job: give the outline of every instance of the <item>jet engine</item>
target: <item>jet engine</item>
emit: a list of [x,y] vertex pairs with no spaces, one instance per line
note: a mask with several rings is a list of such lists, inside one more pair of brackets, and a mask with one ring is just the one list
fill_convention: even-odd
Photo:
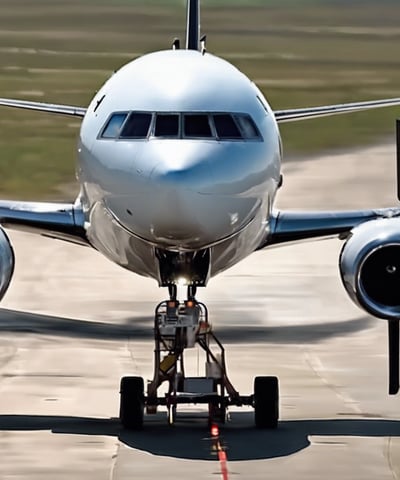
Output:
[[400,218],[386,218],[366,222],[353,229],[341,252],[339,263],[342,280],[347,292],[356,304],[374,316],[385,319],[400,319]]
[[399,351],[400,289],[400,218],[393,217],[368,221],[354,228],[341,251],[339,264],[342,280],[346,290],[355,303],[369,313],[376,317],[388,320],[389,352],[389,394],[396,394],[399,390]]
[[3,298],[8,288],[12,278],[14,270],[15,263],[15,259],[13,249],[9,239],[4,230],[0,226],[0,300]]

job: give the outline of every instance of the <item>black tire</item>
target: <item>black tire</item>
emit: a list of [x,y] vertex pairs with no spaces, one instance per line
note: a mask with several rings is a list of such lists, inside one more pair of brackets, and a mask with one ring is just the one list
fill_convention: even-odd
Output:
[[254,382],[254,399],[255,421],[256,428],[276,429],[278,425],[279,413],[279,382],[277,377],[267,376],[265,377],[255,377]]
[[120,390],[120,420],[122,425],[125,429],[138,430],[142,429],[144,418],[144,382],[142,377],[124,377],[121,379]]

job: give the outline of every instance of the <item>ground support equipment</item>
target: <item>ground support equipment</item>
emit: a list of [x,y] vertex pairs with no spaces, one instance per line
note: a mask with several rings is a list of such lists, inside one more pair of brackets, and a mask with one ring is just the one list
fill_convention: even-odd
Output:
[[[154,352],[154,373],[152,381],[147,384],[147,395],[144,394],[144,383],[140,377],[124,377],[121,382],[121,398],[120,417],[124,428],[137,429],[142,428],[145,410],[148,415],[155,414],[159,406],[166,406],[168,423],[173,425],[177,418],[178,404],[208,404],[208,421],[210,425],[216,422],[225,423],[228,407],[248,405],[255,407],[255,418],[256,426],[264,428],[276,428],[278,419],[278,382],[276,377],[256,377],[253,395],[241,396],[228,379],[224,347],[215,335],[208,320],[208,312],[207,307],[189,296],[189,300],[180,302],[174,298],[160,303],[156,308],[154,326],[155,347]],[[189,377],[185,375],[184,350],[199,345],[205,354],[205,376]],[[158,396],[158,389],[164,382],[168,382],[168,392],[163,396]]]

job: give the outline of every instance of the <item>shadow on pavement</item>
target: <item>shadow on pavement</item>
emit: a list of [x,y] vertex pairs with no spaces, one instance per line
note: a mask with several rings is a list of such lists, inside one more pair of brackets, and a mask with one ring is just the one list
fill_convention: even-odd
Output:
[[123,323],[99,322],[88,320],[83,320],[26,312],[4,309],[0,309],[0,333],[5,333],[10,332],[15,333],[51,335],[62,336],[74,338],[86,338],[100,340],[125,340],[129,338],[146,339],[153,339],[153,324],[154,320],[151,313],[149,317],[139,317],[130,320]]
[[[0,333],[15,333],[52,335],[76,338],[87,338],[101,340],[125,340],[129,338],[135,340],[153,340],[153,315],[133,317],[123,320],[119,323],[105,322],[99,322],[88,320],[82,320],[4,309],[0,309]],[[251,320],[246,324],[246,316],[242,315],[242,325],[221,325],[214,329],[221,341],[233,344],[238,343],[262,343],[266,342],[286,344],[299,343],[313,343],[332,338],[353,334],[373,327],[377,321],[371,317],[365,317],[336,322],[325,322],[302,325],[269,326],[251,324]]]
[[341,337],[362,331],[371,328],[376,325],[376,320],[370,316],[336,322],[326,322],[301,325],[267,326],[261,326],[245,325],[229,327],[215,328],[215,332],[221,341],[232,344],[239,343],[261,343],[268,342],[282,344],[316,343],[325,340],[337,337]]
[[[198,416],[184,417],[173,427],[168,426],[164,415],[160,414],[146,419],[143,431],[133,432],[122,430],[117,419],[97,419],[78,417],[19,415],[0,415],[0,431],[26,431],[49,430],[55,434],[67,434],[115,436],[123,443],[129,447],[159,456],[165,456],[182,459],[205,460],[215,459],[211,452],[211,443],[208,437],[207,420]],[[326,439],[318,439],[322,443],[340,443],[339,437],[400,437],[400,420],[372,419],[342,419],[282,421],[278,430],[274,431],[256,430],[253,425],[253,414],[249,412],[240,412],[232,414],[232,422],[221,428],[221,434],[228,450],[229,461],[239,461],[269,459],[291,455],[310,446],[309,436],[315,435]]]

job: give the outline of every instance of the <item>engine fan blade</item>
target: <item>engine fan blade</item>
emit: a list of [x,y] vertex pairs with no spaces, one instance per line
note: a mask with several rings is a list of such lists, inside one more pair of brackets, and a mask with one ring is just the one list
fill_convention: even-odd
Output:
[[396,119],[396,145],[397,165],[396,163],[397,171],[397,196],[400,201],[400,119]]
[[399,332],[399,320],[389,320],[388,323],[389,352],[389,394],[394,395],[398,393],[399,389],[399,365],[400,361],[399,352],[400,337]]

